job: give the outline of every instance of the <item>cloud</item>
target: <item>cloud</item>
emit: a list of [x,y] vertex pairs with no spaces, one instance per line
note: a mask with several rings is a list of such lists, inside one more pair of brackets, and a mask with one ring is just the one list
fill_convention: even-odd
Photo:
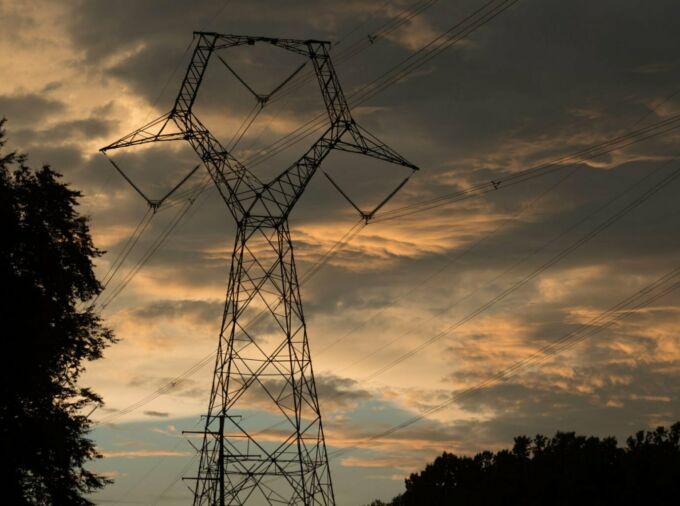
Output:
[[194,320],[198,323],[208,323],[213,324],[223,308],[223,302],[219,301],[191,300],[159,300],[135,309],[131,312],[131,316],[138,319],[145,320],[161,320],[181,318]]
[[65,103],[59,100],[45,97],[37,94],[29,93],[21,93],[12,95],[0,95],[0,114],[9,120],[8,126],[34,125],[58,113],[63,113],[66,109]]
[[158,457],[181,457],[192,456],[193,452],[184,452],[164,450],[141,450],[119,451],[114,451],[102,450],[101,453],[104,458],[135,458]]
[[[316,374],[314,379],[317,394],[325,414],[330,416],[333,412],[350,410],[362,401],[372,398],[372,394],[368,391],[359,387],[355,380],[331,375]],[[282,416],[273,399],[278,399],[283,407],[284,412],[291,407],[293,402],[291,390],[286,379],[273,378],[277,370],[270,368],[265,370],[259,382],[253,382],[244,393],[240,403],[241,409],[249,409],[260,410]],[[301,385],[302,395],[311,402],[311,393],[305,389],[306,385]],[[233,383],[238,386],[243,381],[234,374]],[[239,363],[235,368],[244,368],[243,363]],[[308,410],[306,403],[304,408],[305,414]]]
[[164,418],[168,418],[170,413],[166,412],[162,412],[156,411],[148,410],[143,412],[143,414],[151,417]]
[[[91,118],[77,119],[53,123],[50,127],[43,129],[27,129],[13,130],[11,135],[12,141],[24,146],[26,150],[33,152],[36,146],[40,146],[49,145],[53,146],[68,145],[73,146],[76,141],[83,140],[91,141],[94,139],[106,137],[113,131],[116,122],[112,120]],[[59,159],[55,159],[51,163],[59,163]]]

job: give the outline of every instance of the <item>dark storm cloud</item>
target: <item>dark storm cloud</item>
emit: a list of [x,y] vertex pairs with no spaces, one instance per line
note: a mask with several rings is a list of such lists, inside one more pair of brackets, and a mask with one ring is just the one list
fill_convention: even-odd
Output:
[[332,405],[332,409],[347,403],[370,399],[372,396],[368,391],[360,387],[358,382],[354,379],[332,375],[321,374],[315,377],[317,391],[320,398]]
[[116,126],[116,122],[112,120],[93,118],[87,118],[61,122],[52,126],[47,130],[41,132],[42,138],[48,141],[66,138],[85,138],[94,139],[109,136]]
[[[497,147],[513,140],[522,141],[561,137],[578,129],[594,133],[616,130],[633,122],[649,110],[647,102],[663,97],[672,91],[680,69],[674,35],[665,17],[679,8],[676,2],[664,2],[651,12],[645,2],[586,2],[568,3],[551,1],[542,3],[522,2],[497,21],[472,35],[470,44],[451,50],[445,59],[434,60],[428,65],[437,78],[420,78],[418,88],[398,84],[376,100],[378,104],[393,107],[399,106],[409,112],[409,128],[424,129],[452,154],[467,157],[487,149],[502,156]],[[638,72],[640,68],[652,63],[662,63],[656,73]],[[619,37],[629,29],[637,36],[628,38]],[[550,147],[556,150],[565,148],[558,143]]]
[[[44,146],[36,145],[31,147],[28,160],[31,166],[50,165],[55,171],[68,174],[70,170],[78,170],[82,165],[83,159],[81,150],[76,145],[54,146]],[[66,181],[72,183],[71,179]]]
[[108,137],[115,128],[116,122],[112,120],[99,119],[93,118],[70,120],[56,123],[45,129],[27,129],[17,130],[12,132],[12,141],[28,147],[36,145],[69,143],[78,140],[88,140]]
[[[495,232],[489,241],[477,248],[465,261],[472,269],[497,265],[501,259],[520,260],[538,251],[532,262],[546,261],[587,235],[624,210],[658,182],[680,168],[677,162],[664,165],[650,162],[631,164],[607,171],[596,169],[581,168],[557,187],[552,186],[555,180],[547,181],[548,185],[538,190],[526,188],[531,193],[513,189],[504,194],[492,195],[489,202],[501,212],[513,211],[503,203],[504,198],[516,200],[508,204],[518,212],[523,204],[531,202],[534,195],[540,195],[543,188],[554,188],[542,201],[522,214],[518,222],[510,222]],[[584,245],[564,262],[570,266],[626,262],[644,264],[658,268],[674,259],[679,245],[678,235],[671,232],[677,227],[677,210],[673,199],[668,198],[677,188],[679,183],[674,181],[656,195],[624,215],[607,229]]]
[[35,126],[37,123],[57,114],[65,111],[66,105],[61,101],[40,95],[31,93],[26,94],[0,95],[0,116],[8,118],[8,126],[19,126],[28,125]]
[[[574,132],[611,133],[649,111],[649,104],[667,93],[680,73],[678,60],[668,43],[674,34],[657,28],[678,5],[669,1],[650,12],[639,1],[622,4],[578,2],[578,6],[556,2],[542,3],[540,9],[529,3],[519,5],[471,37],[472,42],[448,52],[446,60],[434,60],[425,67],[437,78],[420,77],[395,86],[370,102],[387,109],[366,119],[367,124],[399,142],[400,150],[430,171],[453,156],[485,160],[479,150],[492,152],[497,163],[508,163],[515,154],[512,150],[504,157],[497,147],[531,140],[545,146],[537,153],[524,153],[525,162],[565,150],[561,138]],[[187,12],[182,2],[145,3],[124,10],[107,2],[84,2],[72,19],[72,36],[93,60],[143,43],[143,47],[111,68],[109,73],[130,83],[151,100],[158,96],[158,74],[179,62],[180,35],[200,25],[199,14],[209,10],[209,2]],[[369,80],[372,74],[404,56],[404,50],[388,40],[357,57],[357,61],[340,73],[351,91],[352,83]],[[217,25],[231,26],[239,18],[244,29],[251,25],[266,31],[267,19],[256,16],[255,11],[268,9],[265,1],[254,6],[234,5]],[[474,1],[459,5],[438,5],[425,13],[429,22],[442,29],[475,7]],[[282,13],[288,30],[316,35],[315,17],[298,16],[307,7],[289,5]],[[353,26],[355,18],[345,18],[328,3],[315,6],[316,17],[334,16],[333,31],[339,20]],[[636,36],[623,41],[611,31],[633,26]],[[394,110],[398,110],[400,121],[392,122]],[[382,20],[379,15],[372,21],[379,27]],[[369,70],[363,76],[355,68]],[[353,6],[360,12],[361,2]],[[364,2],[367,12],[372,4]],[[545,142],[552,137],[561,141]],[[640,10],[646,13],[640,21]]]

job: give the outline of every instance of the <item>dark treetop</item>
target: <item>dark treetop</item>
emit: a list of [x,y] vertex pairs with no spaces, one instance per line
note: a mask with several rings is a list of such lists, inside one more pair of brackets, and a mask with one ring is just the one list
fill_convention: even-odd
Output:
[[680,421],[667,429],[662,427],[650,432],[641,431],[627,439],[626,447],[618,447],[616,439],[611,437],[603,439],[559,432],[551,439],[539,434],[533,438],[524,436],[516,437],[513,449],[495,452],[486,451],[470,457],[444,453],[422,471],[405,479],[406,491],[389,502],[374,501],[371,506],[472,505],[600,505],[676,505],[680,496]]
[[104,485],[108,481],[82,467],[98,455],[91,440],[86,438],[91,423],[86,415],[102,400],[95,393],[78,385],[78,379],[84,368],[84,362],[101,357],[103,348],[114,341],[112,333],[102,325],[98,316],[83,304],[102,290],[94,275],[92,261],[102,253],[93,246],[86,218],[79,215],[76,209],[79,194],[60,181],[60,175],[46,166],[34,171],[28,167],[26,156],[2,151],[4,143],[3,120],[0,124],[0,228],[4,234],[0,246],[0,320],[2,324],[2,366],[0,372],[0,449],[3,485],[0,502],[14,505],[31,504],[90,505],[83,495]]

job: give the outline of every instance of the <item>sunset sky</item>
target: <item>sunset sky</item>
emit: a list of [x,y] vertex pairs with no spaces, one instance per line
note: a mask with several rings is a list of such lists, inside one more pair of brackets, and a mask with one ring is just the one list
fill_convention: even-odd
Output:
[[[7,117],[8,148],[28,152],[31,166],[49,163],[83,194],[81,211],[89,216],[95,244],[106,252],[96,264],[103,280],[148,210],[145,203],[98,150],[170,109],[190,58],[193,31],[330,40],[336,69],[357,121],[421,168],[375,220],[327,257],[326,252],[358,222],[359,217],[319,171],[290,217],[299,275],[318,270],[301,289],[338,505],[361,505],[377,498],[388,499],[403,489],[403,479],[445,450],[465,454],[512,445],[513,435],[567,431],[622,438],[637,430],[680,420],[680,293],[677,276],[653,289],[663,294],[640,307],[625,300],[680,266],[680,122],[673,118],[680,113],[680,2],[669,0],[521,0],[483,26],[359,103],[352,102],[365,85],[405,60],[485,4],[485,0],[310,1],[180,0],[0,0],[0,115]],[[191,495],[178,477],[195,473],[198,463],[181,430],[197,430],[207,405],[235,226],[215,187],[203,186],[206,172],[202,167],[174,199],[155,215],[98,300],[103,319],[120,340],[88,368],[81,381],[103,396],[105,406],[95,411],[93,437],[104,457],[90,466],[116,480],[92,498],[98,504],[189,504]],[[262,160],[262,149],[324,111],[316,80],[309,78],[263,109],[233,153],[241,160]],[[218,138],[229,141],[254,106],[253,98],[225,68],[211,63],[195,112]],[[162,196],[199,161],[186,144],[164,143],[149,149],[112,154],[151,198]],[[402,168],[334,152],[322,166],[364,209],[372,208],[409,173]],[[257,92],[268,93],[301,63],[274,48],[246,49],[224,53]],[[300,156],[320,133],[316,133],[252,168],[257,174],[272,175]],[[616,141],[595,158],[570,156],[647,126],[651,130]],[[511,185],[502,182],[523,170],[556,162],[537,176]],[[499,190],[432,200],[500,180]],[[180,221],[157,250],[153,245],[175,218]],[[375,436],[421,415],[421,419],[385,436]],[[133,277],[133,268],[153,249],[153,253]]]

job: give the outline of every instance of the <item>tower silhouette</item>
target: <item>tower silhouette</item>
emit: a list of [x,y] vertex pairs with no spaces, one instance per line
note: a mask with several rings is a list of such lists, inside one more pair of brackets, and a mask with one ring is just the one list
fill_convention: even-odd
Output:
[[[418,169],[354,121],[330,58],[328,42],[219,34],[210,32],[195,32],[196,42],[191,60],[174,105],[170,112],[104,148],[102,152],[148,143],[183,139],[192,146],[206,168],[236,223],[236,232],[212,385],[204,429],[197,433],[201,437],[199,470],[193,479],[194,505],[214,505],[269,504],[334,505],[335,501],[321,415],[312,364],[288,218],[293,208],[323,160],[333,150],[361,154],[416,170]],[[298,54],[311,61],[328,115],[328,128],[299,159],[268,182],[263,182],[231,154],[198,119],[192,110],[209,61],[222,49],[265,43]],[[252,416],[240,414],[243,407],[263,410],[274,424],[263,430]],[[233,70],[228,68],[264,105],[270,96],[256,95]],[[248,325],[245,318],[259,310],[259,316]],[[371,213],[361,215],[368,221],[385,200]],[[158,206],[160,202],[147,200],[151,206]]]

